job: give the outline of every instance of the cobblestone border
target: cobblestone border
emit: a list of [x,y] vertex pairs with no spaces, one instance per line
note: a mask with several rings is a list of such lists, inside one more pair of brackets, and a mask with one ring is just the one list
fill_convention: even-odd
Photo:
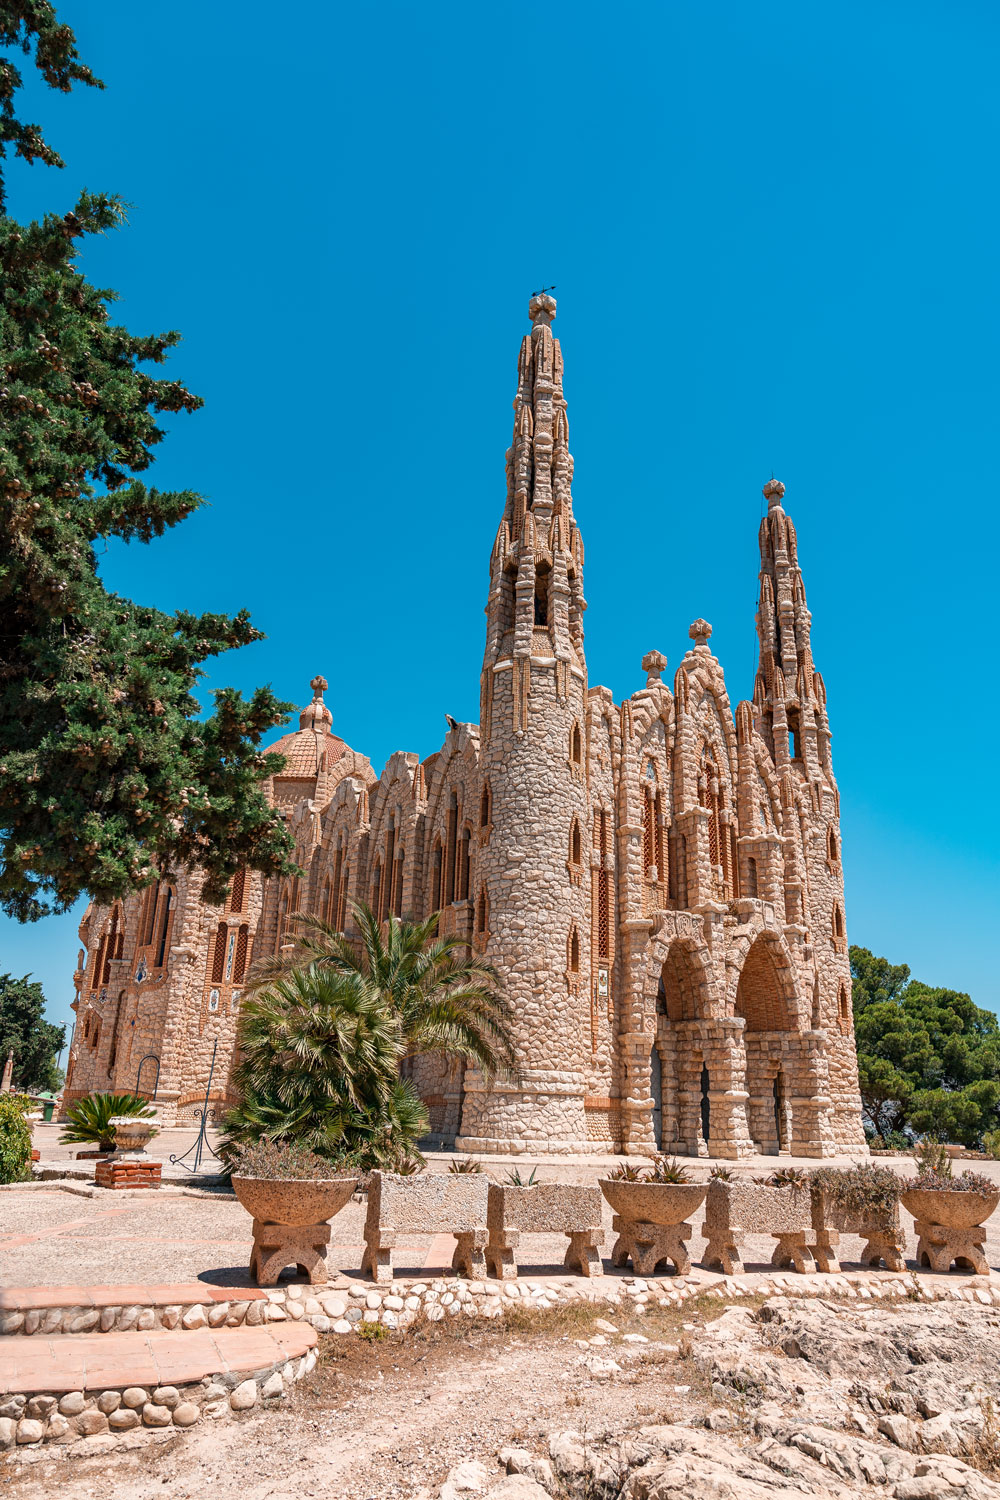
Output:
[[278,1401],[292,1384],[314,1369],[319,1353],[314,1346],[296,1360],[280,1361],[248,1374],[219,1373],[189,1385],[111,1388],[98,1393],[78,1391],[57,1395],[0,1395],[0,1449],[32,1450],[52,1443],[80,1449],[88,1455],[118,1447],[120,1438],[130,1434],[141,1437],[148,1432],[191,1428],[204,1418],[217,1420]]

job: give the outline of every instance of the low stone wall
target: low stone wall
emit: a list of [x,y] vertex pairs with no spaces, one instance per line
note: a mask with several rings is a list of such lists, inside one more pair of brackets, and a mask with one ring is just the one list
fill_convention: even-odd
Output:
[[318,1355],[314,1347],[297,1360],[277,1362],[271,1367],[245,1374],[229,1373],[217,1374],[190,1385],[151,1387],[130,1386],[94,1392],[75,1391],[59,1395],[0,1395],[0,1449],[37,1447],[43,1444],[75,1445],[86,1440],[87,1452],[100,1451],[94,1440],[107,1437],[107,1447],[117,1446],[116,1438],[132,1433],[191,1428],[203,1419],[218,1420],[278,1401],[292,1384],[314,1368]]

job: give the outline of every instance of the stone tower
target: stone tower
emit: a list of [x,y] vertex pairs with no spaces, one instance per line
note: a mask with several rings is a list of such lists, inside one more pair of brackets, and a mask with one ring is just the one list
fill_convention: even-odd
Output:
[[485,655],[481,682],[480,827],[476,899],[486,955],[498,970],[515,1015],[518,1050],[524,1061],[518,1086],[499,1085],[487,1093],[477,1075],[466,1075],[461,1141],[468,1150],[587,1151],[584,1039],[589,1002],[581,978],[590,932],[589,891],[582,880],[582,851],[591,848],[586,773],[587,680],[583,641],[583,545],[572,511],[572,472],[561,348],[550,329],[557,303],[543,292],[529,301],[530,331],[521,344],[512,445],[506,454],[507,498],[491,559]]
[[773,479],[763,489],[769,511],[760,523],[759,540],[761,562],[757,624],[760,651],[753,703],[754,724],[769,750],[779,784],[786,836],[781,865],[774,859],[757,862],[775,900],[784,906],[784,934],[802,976],[811,975],[809,1027],[804,1036],[814,1055],[810,1077],[821,1080],[822,1089],[811,1088],[815,1127],[802,1133],[826,1135],[842,1149],[863,1144],[851,1004],[851,980],[846,931],[839,817],[840,800],[832,765],[831,740],[824,681],[813,662],[810,636],[811,618],[798,559],[795,526],[783,507],[785,485]]

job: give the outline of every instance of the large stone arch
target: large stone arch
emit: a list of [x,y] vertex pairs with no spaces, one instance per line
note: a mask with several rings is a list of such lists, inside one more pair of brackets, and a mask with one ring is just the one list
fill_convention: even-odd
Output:
[[664,950],[659,944],[650,969],[651,986],[656,988],[650,1060],[650,1091],[655,1103],[652,1124],[655,1147],[668,1152],[693,1156],[710,1154],[713,1131],[711,1116],[712,1066],[712,994],[710,956],[705,945],[692,937],[675,937]]
[[803,1050],[794,968],[779,934],[762,930],[752,938],[739,969],[734,998],[734,1016],[743,1026],[747,1130],[756,1150],[763,1154],[790,1154],[798,1123],[793,1117],[797,1101],[813,1091],[809,1083],[807,1053]]

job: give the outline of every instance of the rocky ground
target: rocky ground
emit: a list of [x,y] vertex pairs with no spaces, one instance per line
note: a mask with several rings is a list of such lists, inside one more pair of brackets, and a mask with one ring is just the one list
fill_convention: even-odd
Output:
[[625,1315],[584,1304],[538,1313],[514,1308],[499,1324],[445,1321],[372,1341],[324,1338],[321,1364],[284,1406],[114,1455],[33,1454],[31,1465],[11,1458],[0,1471],[6,1495],[41,1500],[57,1488],[63,1500],[115,1493],[116,1500],[149,1500],[150,1496],[259,1500],[320,1496],[348,1500],[546,1500],[796,1500],[880,1496],[887,1500],[1000,1500],[1000,1313],[975,1304],[902,1302],[890,1305],[773,1296],[761,1304],[705,1298],[684,1308]]

